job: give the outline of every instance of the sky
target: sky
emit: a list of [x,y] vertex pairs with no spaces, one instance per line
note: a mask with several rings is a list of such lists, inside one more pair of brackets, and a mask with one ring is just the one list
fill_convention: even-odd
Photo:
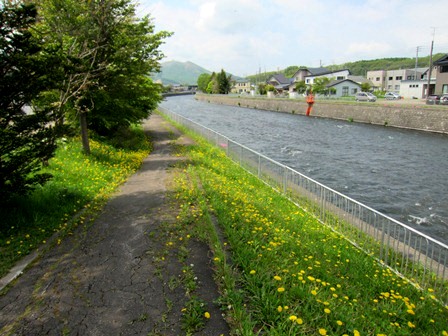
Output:
[[251,0],[138,0],[137,15],[150,15],[157,31],[166,30],[174,33],[160,48],[166,56],[162,62],[169,61],[192,62],[210,71],[217,72],[223,70],[242,77],[266,71],[277,71],[293,65],[311,67],[327,66],[349,62],[389,57],[415,57],[426,56],[430,54],[431,41],[434,41],[434,53],[448,53],[448,25],[446,0]]

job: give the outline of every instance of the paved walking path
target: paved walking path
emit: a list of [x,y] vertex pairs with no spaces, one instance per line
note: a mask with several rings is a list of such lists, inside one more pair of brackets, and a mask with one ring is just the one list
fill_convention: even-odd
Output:
[[[160,115],[153,114],[143,127],[151,134],[155,149],[144,161],[140,170],[130,178],[110,200],[94,223],[88,227],[80,227],[73,235],[38,258],[0,299],[0,335],[184,335],[180,325],[181,311],[187,299],[184,288],[170,286],[168,281],[182,275],[182,265],[176,257],[168,258],[163,265],[154,261],[158,251],[164,249],[165,243],[160,237],[163,223],[175,221],[176,210],[168,200],[169,189],[167,185],[172,177],[170,166],[182,158],[172,155],[171,142],[187,145],[193,143],[166,122]],[[218,297],[207,253],[209,249],[200,242],[191,242],[189,260],[199,278],[200,288],[198,293],[207,303],[212,316],[204,329],[197,335],[228,335],[228,328],[213,300]]]

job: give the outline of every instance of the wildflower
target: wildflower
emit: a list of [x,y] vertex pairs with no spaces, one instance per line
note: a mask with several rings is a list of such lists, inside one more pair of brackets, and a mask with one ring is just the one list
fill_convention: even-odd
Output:
[[343,324],[343,322],[339,320],[337,320],[336,323],[340,326],[344,325]]
[[278,312],[282,312],[283,309],[282,306],[278,306],[277,309]]
[[296,321],[297,320],[297,316],[293,315],[292,314],[289,318],[290,321]]
[[324,311],[326,314],[330,314],[331,312],[331,310],[327,308],[325,308]]
[[252,275],[256,273],[256,271],[255,270],[251,270],[250,273]]
[[279,292],[284,292],[285,290],[285,288],[284,287],[280,287],[276,290]]
[[360,332],[359,331],[355,329],[354,332],[354,336],[360,336]]
[[300,325],[303,324],[303,320],[300,318],[299,317],[296,321],[296,323]]
[[410,321],[408,321],[408,326],[411,328],[415,328],[416,327],[415,324],[414,324]]
[[281,279],[281,277],[279,276],[274,276],[274,278],[275,280],[280,281]]
[[317,291],[316,290],[312,290],[311,293],[311,294],[315,296],[316,294],[317,296]]
[[319,330],[319,334],[323,336],[327,335],[327,333],[326,329],[320,328]]
[[204,315],[205,318],[209,319],[210,317],[210,313],[209,312],[205,312]]

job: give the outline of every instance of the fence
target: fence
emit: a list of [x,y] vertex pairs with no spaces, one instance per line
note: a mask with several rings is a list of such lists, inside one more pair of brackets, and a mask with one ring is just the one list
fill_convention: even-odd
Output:
[[164,109],[159,110],[176,122],[193,131],[224,150],[231,159],[275,189],[312,214],[323,223],[344,236],[359,248],[414,284],[421,289],[433,291],[433,295],[444,304],[448,304],[448,246],[404,224],[354,200],[294,170],[229,139],[222,135],[191,120]]

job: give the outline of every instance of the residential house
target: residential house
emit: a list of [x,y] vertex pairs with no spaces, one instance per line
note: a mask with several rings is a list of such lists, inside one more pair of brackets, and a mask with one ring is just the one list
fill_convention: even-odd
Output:
[[232,81],[233,83],[231,90],[231,93],[242,94],[251,92],[251,84],[249,80],[247,79],[241,78],[239,78]]
[[434,71],[436,74],[435,94],[447,94],[448,92],[448,54],[445,55],[433,63],[434,67]]
[[294,91],[297,82],[304,81],[306,85],[313,85],[315,78],[325,77],[336,80],[341,80],[346,79],[350,74],[349,70],[345,70],[331,71],[329,69],[322,67],[318,68],[302,68],[297,71],[292,77],[292,81],[289,87],[289,91],[292,92]]
[[329,83],[326,87],[330,89],[330,93],[332,97],[342,97],[355,96],[357,92],[362,91],[361,88],[361,84],[351,79],[343,79],[339,80],[334,80]]
[[288,90],[291,83],[291,79],[290,78],[286,78],[283,74],[275,74],[268,78],[269,79],[265,82],[268,84],[274,86],[275,89],[280,92],[285,91],[283,90]]
[[350,70],[344,69],[346,70],[330,71],[316,75],[309,75],[305,77],[305,84],[308,85],[313,85],[316,78],[320,78],[325,77],[330,79],[339,80],[347,79],[350,74]]

